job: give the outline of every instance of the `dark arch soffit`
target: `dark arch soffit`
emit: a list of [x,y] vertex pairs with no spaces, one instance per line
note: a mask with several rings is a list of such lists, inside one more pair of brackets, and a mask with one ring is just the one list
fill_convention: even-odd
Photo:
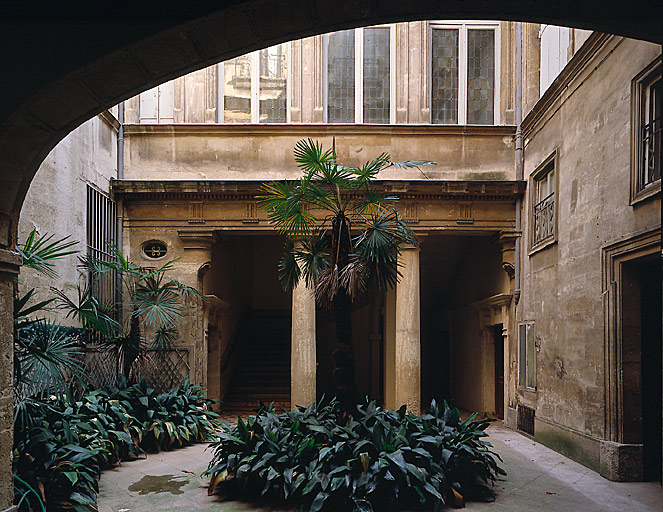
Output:
[[516,0],[335,0],[261,0],[210,2],[196,0],[164,1],[148,0],[138,1],[118,0],[108,3],[71,0],[64,2],[26,2],[22,0],[5,0],[0,9],[0,39],[2,43],[3,95],[0,104],[0,186],[3,192],[0,202],[0,247],[11,241],[23,199],[33,175],[50,150],[69,132],[92,116],[122,100],[165,81],[216,62],[280,42],[335,30],[388,22],[428,19],[491,19],[539,22],[598,30],[656,42],[663,40],[663,19],[656,1],[646,0],[629,2],[561,0],[551,2]]

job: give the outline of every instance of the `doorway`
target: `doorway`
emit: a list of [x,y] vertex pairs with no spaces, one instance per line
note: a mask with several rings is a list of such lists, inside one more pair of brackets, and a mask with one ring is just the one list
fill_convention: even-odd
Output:
[[661,433],[662,429],[662,393],[661,364],[662,360],[661,321],[661,265],[659,255],[655,254],[625,262],[622,268],[622,327],[623,443],[643,444],[643,477],[645,481],[661,481],[662,451]]

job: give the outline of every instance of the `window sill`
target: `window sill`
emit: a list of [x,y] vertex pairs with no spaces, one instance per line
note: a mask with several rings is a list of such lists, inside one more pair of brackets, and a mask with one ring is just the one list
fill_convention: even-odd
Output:
[[634,193],[631,198],[630,206],[635,206],[648,200],[653,197],[659,195],[661,191],[661,181],[660,179],[655,182],[647,186],[639,191]]
[[557,239],[554,235],[542,241],[533,246],[528,253],[528,257],[530,257],[536,253],[545,249],[557,243]]

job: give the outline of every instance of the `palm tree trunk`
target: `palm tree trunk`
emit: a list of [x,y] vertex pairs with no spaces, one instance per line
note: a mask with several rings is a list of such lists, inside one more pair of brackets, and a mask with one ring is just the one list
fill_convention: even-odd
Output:
[[349,411],[356,403],[355,362],[352,341],[352,326],[351,322],[352,308],[352,303],[351,299],[343,289],[336,294],[333,302],[333,306],[338,347],[333,353],[335,365],[334,376],[336,383],[336,394],[341,406],[344,411]]
[[136,315],[132,315],[130,321],[130,329],[127,342],[124,346],[123,361],[123,373],[129,383],[130,370],[139,354],[140,346],[140,324],[139,319]]
[[[352,299],[341,287],[333,299],[333,306],[338,346],[333,355],[335,363],[334,376],[336,383],[336,394],[343,411],[350,412],[356,402],[355,363],[352,341]],[[341,212],[332,222],[332,236],[333,264],[337,265],[339,272],[350,262],[350,255],[352,248],[349,221]]]

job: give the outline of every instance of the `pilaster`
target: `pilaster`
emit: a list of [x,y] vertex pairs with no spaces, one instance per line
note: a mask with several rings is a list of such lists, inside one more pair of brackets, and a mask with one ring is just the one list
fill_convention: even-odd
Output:
[[13,501],[12,470],[13,424],[13,323],[13,301],[14,281],[19,272],[21,261],[19,254],[0,248],[0,509],[10,507]]

